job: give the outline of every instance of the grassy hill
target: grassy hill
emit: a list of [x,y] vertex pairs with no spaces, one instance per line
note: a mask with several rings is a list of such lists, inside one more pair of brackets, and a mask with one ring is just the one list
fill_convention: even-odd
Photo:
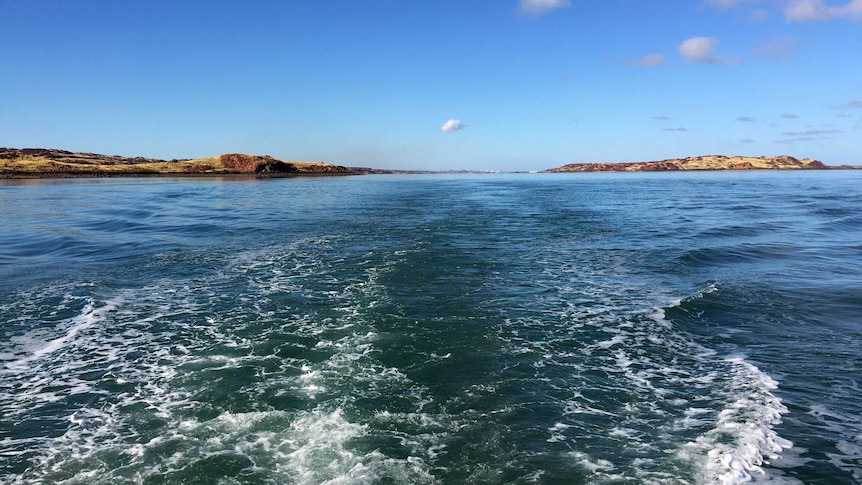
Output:
[[800,160],[789,156],[759,157],[737,156],[710,155],[646,162],[596,163],[570,164],[560,167],[546,170],[546,172],[626,172],[649,171],[683,171],[706,170],[787,170],[812,169],[851,168],[846,166],[836,167],[830,167],[817,160],[807,159]]
[[209,175],[247,174],[264,175],[342,174],[355,174],[355,171],[346,167],[319,162],[284,161],[265,155],[228,154],[212,157],[166,161],[139,157],[131,158],[114,155],[105,155],[90,153],[79,153],[53,149],[29,148],[22,149],[0,148],[0,177],[118,176],[153,175]]

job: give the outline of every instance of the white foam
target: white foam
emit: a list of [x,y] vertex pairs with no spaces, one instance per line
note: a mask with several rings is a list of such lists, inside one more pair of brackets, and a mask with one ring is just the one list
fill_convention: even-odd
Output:
[[548,429],[551,435],[546,441],[550,443],[561,442],[566,440],[565,431],[572,426],[562,423],[557,423],[552,427]]
[[31,363],[52,354],[69,345],[79,333],[96,324],[103,321],[109,312],[116,310],[119,301],[108,301],[104,306],[96,307],[91,300],[86,304],[79,314],[68,321],[61,336],[50,340],[33,350],[26,357],[6,363],[5,367],[11,371],[20,372],[28,370]]
[[610,339],[596,343],[595,346],[601,348],[607,349],[611,347],[625,342],[626,337],[622,335],[616,335]]
[[[715,418],[715,423],[711,429],[684,447],[683,455],[688,459],[698,460],[697,456],[705,456],[700,465],[704,482],[730,485],[772,479],[761,466],[772,460],[778,460],[784,450],[790,449],[794,444],[776,434],[773,427],[781,422],[781,416],[789,411],[771,391],[779,387],[776,381],[740,356],[734,356],[726,359],[730,366],[733,396]],[[691,415],[703,416],[705,412],[693,411]]]
[[602,472],[607,472],[617,468],[610,460],[598,459],[592,457],[586,453],[577,451],[571,451],[569,454],[579,465],[589,472],[595,474]]

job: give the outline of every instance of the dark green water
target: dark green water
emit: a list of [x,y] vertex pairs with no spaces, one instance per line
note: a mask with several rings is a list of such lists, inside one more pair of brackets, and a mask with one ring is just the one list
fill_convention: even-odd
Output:
[[279,180],[125,179],[0,182],[0,483],[265,483],[276,484],[453,483],[861,483],[862,474],[862,171],[803,172],[442,176],[381,176]]

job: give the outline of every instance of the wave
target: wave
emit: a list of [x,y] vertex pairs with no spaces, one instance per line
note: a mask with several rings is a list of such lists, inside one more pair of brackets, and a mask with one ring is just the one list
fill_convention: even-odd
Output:
[[[204,272],[185,279],[162,279],[143,287],[109,291],[103,287],[54,285],[23,293],[2,308],[4,315],[22,314],[21,334],[0,349],[6,360],[0,382],[0,407],[5,422],[18,423],[10,436],[0,439],[0,476],[12,483],[49,482],[194,481],[205,475],[244,480],[289,483],[366,483],[385,478],[400,483],[434,483],[430,461],[442,449],[435,435],[442,425],[412,424],[414,412],[358,417],[356,401],[387,400],[387,409],[417,410],[427,398],[399,369],[385,366],[375,358],[378,335],[364,315],[379,296],[375,278],[387,268],[366,263],[360,271],[347,271],[323,257],[329,248],[325,238],[243,253],[217,271]],[[408,439],[406,435],[384,430],[404,426],[425,431],[385,454],[361,443]],[[76,313],[63,312],[50,327],[32,327],[32,317],[64,307],[56,301],[62,291]],[[293,294],[320,299],[323,304],[297,307],[286,297]]]
[[684,453],[691,453],[702,461],[703,481],[707,483],[738,484],[762,480],[767,474],[762,467],[765,463],[780,459],[782,452],[793,447],[793,443],[779,436],[774,428],[789,410],[771,391],[778,388],[778,383],[742,357],[730,357],[725,360],[733,366],[731,384],[735,389],[735,393],[724,408],[718,414],[717,420],[712,428],[693,442],[686,445]]
[[549,318],[521,317],[508,322],[501,337],[510,344],[512,357],[535,370],[521,381],[528,401],[511,406],[543,409],[547,406],[529,403],[555,403],[560,414],[545,425],[549,450],[562,446],[570,446],[572,463],[586,482],[632,481],[658,483],[744,483],[751,480],[780,480],[795,484],[780,471],[765,465],[780,458],[793,445],[774,431],[789,410],[775,394],[778,383],[738,353],[728,354],[684,328],[699,316],[703,299],[721,291],[715,283],[707,284],[697,295],[650,309],[632,305],[631,295],[651,292],[647,289],[623,288],[599,288],[593,283],[583,288],[569,287],[559,305],[570,305],[558,323]]
[[722,356],[684,331],[675,319],[698,309],[702,299],[719,290],[710,284],[698,295],[655,310],[631,297],[641,289],[603,286],[598,263],[594,274],[577,274],[590,284],[557,286],[537,281],[545,290],[528,298],[538,306],[516,310],[503,300],[487,303],[511,314],[497,320],[489,307],[462,314],[433,306],[434,316],[421,325],[388,287],[425,256],[405,250],[384,255],[332,253],[340,237],[308,239],[228,256],[210,254],[212,269],[128,289],[48,287],[22,298],[3,312],[33,313],[35,307],[55,305],[56,291],[66,291],[76,313],[58,319],[52,334],[29,334],[30,347],[8,363],[6,371],[29,376],[21,380],[4,379],[1,407],[8,420],[53,427],[51,432],[0,441],[12,484],[36,480],[105,483],[127,480],[184,481],[209,472],[238,480],[322,483],[477,481],[613,481],[735,483],[775,476],[761,466],[790,445],[773,431],[786,410],[772,392],[777,383],[740,356]]
[[84,307],[79,315],[69,320],[59,331],[60,335],[55,338],[42,342],[37,335],[45,333],[43,329],[38,329],[34,335],[24,335],[15,339],[30,342],[29,346],[35,346],[35,348],[29,349],[25,357],[7,362],[4,365],[6,372],[23,373],[32,370],[31,364],[55,352],[74,344],[74,339],[81,333],[93,326],[105,320],[107,313],[116,310],[119,301],[109,301],[98,307],[91,299]]
[[740,244],[736,245],[723,245],[715,247],[700,248],[687,251],[677,259],[677,263],[684,267],[711,267],[737,263],[753,263],[768,262],[778,260],[792,260],[797,258],[804,249],[794,245],[784,244]]
[[[778,473],[768,473],[762,466],[781,460],[783,453],[794,446],[792,442],[781,437],[775,430],[789,410],[773,392],[779,388],[779,383],[748,360],[743,354],[723,356],[717,363],[723,364],[726,380],[714,390],[721,403],[717,412],[694,408],[686,411],[686,419],[701,425],[704,414],[711,415],[707,429],[694,440],[686,444],[681,451],[684,456],[700,463],[701,473],[700,481],[704,483],[717,483],[730,485],[764,480],[785,483],[801,483]],[[701,325],[709,318],[707,314],[717,301],[722,301],[723,293],[715,282],[711,282],[700,292],[662,310],[680,318],[676,324],[681,327]]]

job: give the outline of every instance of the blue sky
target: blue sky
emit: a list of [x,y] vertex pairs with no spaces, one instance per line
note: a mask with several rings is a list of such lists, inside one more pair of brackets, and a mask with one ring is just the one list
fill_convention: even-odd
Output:
[[819,159],[830,165],[862,163],[862,0],[316,0],[248,1],[0,0],[0,147],[40,147],[157,158],[193,158],[229,152],[268,154],[283,159],[324,161],[353,166],[412,169],[540,170],[569,163],[607,161],[642,161],[709,154],[786,155]]

